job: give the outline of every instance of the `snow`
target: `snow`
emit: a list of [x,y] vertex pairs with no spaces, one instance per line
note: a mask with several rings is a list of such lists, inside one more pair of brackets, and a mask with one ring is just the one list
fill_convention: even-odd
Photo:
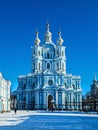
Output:
[[13,112],[0,114],[0,130],[33,130],[98,130],[98,114],[96,113],[90,113],[78,112],[74,112],[54,111],[55,112],[47,111],[17,111],[16,115],[15,113],[14,115],[14,111],[11,111]]

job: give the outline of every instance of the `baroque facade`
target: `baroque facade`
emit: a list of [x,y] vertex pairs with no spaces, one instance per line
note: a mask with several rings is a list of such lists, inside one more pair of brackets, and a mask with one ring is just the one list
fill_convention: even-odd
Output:
[[2,73],[0,73],[0,112],[2,112],[7,111],[5,112],[10,111],[10,90],[11,82],[4,79],[2,75]]
[[38,32],[36,32],[36,38],[34,42],[34,46],[32,48],[32,59],[31,57],[32,65],[32,71],[30,74],[18,77],[18,86],[16,92],[17,97],[18,109],[49,109],[52,103],[56,109],[62,109],[71,110],[75,109],[78,110],[82,109],[82,96],[81,81],[81,77],[79,76],[74,76],[71,74],[67,74],[66,71],[66,56],[65,51],[66,47],[64,46],[63,45],[63,40],[61,36],[61,32],[58,33],[58,37],[57,42],[56,44],[53,43],[52,38],[52,34],[49,29],[49,24],[47,24],[46,27],[46,31],[44,37],[44,41],[42,45],[40,45],[40,40],[38,36]]

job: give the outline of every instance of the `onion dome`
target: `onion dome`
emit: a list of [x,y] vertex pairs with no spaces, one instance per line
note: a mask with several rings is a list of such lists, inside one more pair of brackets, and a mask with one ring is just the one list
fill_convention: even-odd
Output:
[[38,30],[36,33],[36,37],[34,43],[35,41],[35,45],[39,45],[40,41],[40,40],[38,36]]
[[58,36],[57,43],[58,45],[62,45],[63,41],[63,39],[61,37],[61,32],[58,32],[59,38]]

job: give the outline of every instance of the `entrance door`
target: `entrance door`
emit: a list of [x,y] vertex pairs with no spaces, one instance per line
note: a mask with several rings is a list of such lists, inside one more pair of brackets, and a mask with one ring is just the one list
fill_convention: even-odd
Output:
[[53,100],[53,96],[51,95],[49,95],[48,98],[48,109],[51,109],[51,104],[52,106],[51,101]]

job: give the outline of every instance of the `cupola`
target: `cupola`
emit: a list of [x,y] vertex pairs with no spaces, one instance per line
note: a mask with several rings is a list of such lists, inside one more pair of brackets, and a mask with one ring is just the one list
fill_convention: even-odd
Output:
[[38,36],[38,30],[36,33],[36,37],[34,43],[35,41],[35,45],[39,45],[40,41],[40,40]]
[[57,40],[57,44],[60,45],[62,45],[63,41],[63,39],[61,37],[61,32],[58,32],[58,36],[59,36]]
[[45,40],[46,43],[52,43],[52,34],[49,29],[49,22],[48,24],[47,22],[46,27]]

